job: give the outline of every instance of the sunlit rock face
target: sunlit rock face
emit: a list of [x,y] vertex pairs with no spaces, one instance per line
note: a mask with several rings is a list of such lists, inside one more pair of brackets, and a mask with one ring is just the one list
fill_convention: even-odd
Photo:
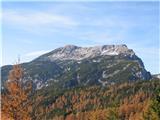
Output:
[[65,46],[52,51],[52,52],[49,53],[46,57],[46,59],[53,61],[58,59],[61,60],[82,60],[88,58],[92,58],[98,56],[111,55],[109,56],[120,55],[122,54],[127,56],[131,56],[135,55],[135,54],[132,49],[128,49],[126,45],[122,44],[124,45],[105,45],[101,46],[87,47],[80,47],[72,45],[67,45]]

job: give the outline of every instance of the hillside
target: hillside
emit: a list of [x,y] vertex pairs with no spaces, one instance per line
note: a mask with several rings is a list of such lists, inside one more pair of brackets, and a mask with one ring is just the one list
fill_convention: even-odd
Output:
[[[153,80],[151,81],[141,81],[133,83],[124,83],[122,84],[112,85],[108,87],[95,86],[89,87],[82,87],[76,88],[69,90],[57,91],[53,88],[52,87],[44,89],[41,89],[41,90],[37,92],[36,96],[40,96],[44,99],[40,106],[43,108],[43,109],[47,107],[47,111],[44,110],[42,116],[40,117],[46,117],[47,119],[60,120],[115,120],[144,120],[144,117],[148,115],[148,111],[150,110],[151,104],[156,98],[156,92],[160,87],[160,81],[158,80]],[[154,115],[158,114],[155,111]],[[158,117],[157,119],[154,120],[158,120]],[[159,104],[160,106],[160,101]]]

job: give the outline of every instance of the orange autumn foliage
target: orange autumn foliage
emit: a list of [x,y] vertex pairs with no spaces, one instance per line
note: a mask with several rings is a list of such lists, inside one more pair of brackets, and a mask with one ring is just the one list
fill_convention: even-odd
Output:
[[2,118],[0,119],[5,120],[31,120],[30,113],[31,113],[31,109],[30,104],[31,106],[29,99],[30,99],[29,96],[31,92],[32,85],[29,83],[24,86],[24,82],[22,78],[23,74],[23,71],[19,64],[15,64],[17,65],[14,65],[12,70],[9,72],[9,76],[7,82],[6,80],[5,86],[4,93],[2,93],[1,100],[2,106],[1,104]]
[[119,117],[124,120],[143,120],[143,113],[145,113],[149,106],[149,95],[144,93],[145,92],[140,92],[134,95],[124,99],[122,104],[120,105],[118,113],[119,113]]

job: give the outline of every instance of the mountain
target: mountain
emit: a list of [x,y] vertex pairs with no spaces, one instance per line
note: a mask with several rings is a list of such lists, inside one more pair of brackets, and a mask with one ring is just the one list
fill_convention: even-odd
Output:
[[[24,70],[24,80],[32,80],[35,86],[36,90],[32,91],[28,99],[34,100],[33,111],[30,117],[34,120],[103,120],[153,120],[151,119],[159,120],[160,116],[160,104],[159,100],[160,96],[160,81],[157,77],[158,75],[151,75],[145,68],[142,61],[135,53],[132,49],[130,49],[125,45],[107,45],[91,47],[80,47],[72,45],[69,45],[56,49],[48,53],[42,55],[28,63],[22,63],[21,65]],[[1,68],[2,80],[2,86],[7,78],[8,72],[12,69],[12,65],[8,65]],[[6,94],[5,89],[3,89],[1,94]]]
[[[22,63],[21,65],[24,69],[24,79],[31,80],[35,83],[35,88],[39,89],[43,87],[51,86],[57,88],[71,88],[81,86],[102,85],[100,86],[112,85],[116,83],[131,82],[139,80],[147,80],[151,79],[151,75],[146,70],[141,59],[137,56],[133,50],[128,48],[126,45],[122,44],[123,45],[106,45],[90,47],[81,47],[73,45],[67,45],[63,47],[58,48],[50,52],[40,56],[32,61],[27,63]],[[12,65],[8,65],[1,68],[2,80],[2,84],[7,78],[8,72],[12,69]]]

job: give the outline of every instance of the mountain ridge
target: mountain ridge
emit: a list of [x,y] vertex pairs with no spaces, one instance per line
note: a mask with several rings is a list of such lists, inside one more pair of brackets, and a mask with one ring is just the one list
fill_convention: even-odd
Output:
[[[22,63],[21,65],[23,68],[25,73],[24,78],[32,80],[35,85],[37,89],[41,89],[42,87],[46,87],[49,85],[56,87],[63,88],[70,88],[78,86],[83,86],[100,85],[104,86],[113,84],[127,82],[125,81],[131,82],[139,80],[147,80],[151,79],[151,75],[145,68],[141,59],[137,56],[133,50],[128,48],[126,44],[120,45],[106,45],[91,47],[80,47],[73,45],[69,45],[62,47],[56,49],[48,53],[42,55],[28,63]],[[10,70],[13,66],[2,66],[2,81],[5,81]]]
[[[51,60],[49,61],[59,60],[82,60],[88,58],[92,58],[98,56],[107,55],[111,55],[111,56],[123,54],[127,56],[131,56],[131,57],[135,55],[134,51],[132,49],[128,49],[127,45],[123,44],[119,45],[105,45],[89,47],[81,47],[73,45],[67,45],[63,47],[58,48],[46,54],[39,57],[38,56],[39,60]],[[45,59],[44,58],[45,56]]]

